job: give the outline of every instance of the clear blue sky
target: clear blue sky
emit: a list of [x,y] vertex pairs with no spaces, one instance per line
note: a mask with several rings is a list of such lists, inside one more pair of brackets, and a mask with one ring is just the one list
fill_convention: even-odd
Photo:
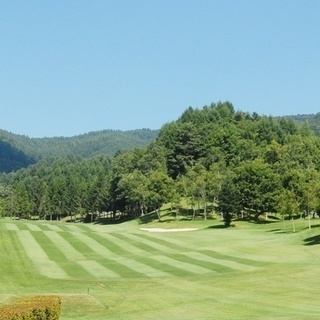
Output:
[[33,137],[70,136],[105,129],[115,129],[160,128],[164,123],[176,120],[188,106],[201,107],[212,102],[228,100],[234,104],[235,109],[269,115],[303,114],[320,112],[320,1],[316,0],[114,0],[36,0],[3,0],[0,4],[0,104],[1,108],[0,129]]

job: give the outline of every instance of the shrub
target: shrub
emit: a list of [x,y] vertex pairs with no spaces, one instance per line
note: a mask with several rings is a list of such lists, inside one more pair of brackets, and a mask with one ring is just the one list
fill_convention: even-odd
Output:
[[8,305],[0,307],[0,319],[3,320],[57,320],[60,318],[61,306],[61,298],[58,296],[34,296],[36,297],[25,298],[17,302],[16,304]]

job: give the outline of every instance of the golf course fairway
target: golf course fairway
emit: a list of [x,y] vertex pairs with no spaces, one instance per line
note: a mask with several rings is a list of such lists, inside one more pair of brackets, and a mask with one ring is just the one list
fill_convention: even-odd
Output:
[[[308,229],[306,219],[296,220],[296,232],[291,231],[289,221],[285,229],[282,222],[263,223],[235,222],[234,227],[224,228],[215,220],[175,223],[173,232],[149,232],[148,226],[132,221],[117,225],[101,225],[58,222],[0,219],[0,305],[13,303],[21,297],[50,294],[60,295],[62,300],[61,319],[249,319],[318,319],[320,315],[320,304],[318,300],[320,289],[319,273],[320,269],[320,236],[319,219],[312,220],[312,228]],[[192,229],[179,232],[179,227]],[[150,227],[164,228],[161,224]]]

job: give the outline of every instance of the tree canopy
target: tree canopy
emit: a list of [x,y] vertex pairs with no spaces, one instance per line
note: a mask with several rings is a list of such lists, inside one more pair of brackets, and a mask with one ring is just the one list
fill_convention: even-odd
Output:
[[[130,217],[137,217],[151,211],[157,212],[160,220],[160,207],[165,203],[171,203],[176,209],[177,216],[182,197],[188,207],[193,209],[192,217],[201,212],[202,218],[207,218],[209,213],[219,210],[228,225],[230,217],[237,217],[255,219],[264,214],[280,214],[285,217],[295,214],[309,215],[320,211],[320,139],[307,125],[301,126],[288,118],[278,118],[236,111],[230,102],[220,102],[199,108],[188,107],[178,120],[163,125],[155,139],[146,146],[135,148],[129,151],[117,152],[113,158],[104,155],[85,157],[77,155],[64,155],[58,158],[44,159],[21,170],[0,176],[1,198],[2,213],[21,216],[34,215],[41,217],[52,215],[72,216],[98,212],[119,211],[125,213]],[[290,200],[286,205],[284,201],[286,198]]]

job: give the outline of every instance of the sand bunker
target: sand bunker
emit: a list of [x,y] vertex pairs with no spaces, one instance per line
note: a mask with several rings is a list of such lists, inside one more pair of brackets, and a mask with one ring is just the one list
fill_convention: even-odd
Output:
[[199,229],[197,228],[173,228],[169,229],[163,228],[140,228],[140,230],[151,232],[179,232],[194,231]]

